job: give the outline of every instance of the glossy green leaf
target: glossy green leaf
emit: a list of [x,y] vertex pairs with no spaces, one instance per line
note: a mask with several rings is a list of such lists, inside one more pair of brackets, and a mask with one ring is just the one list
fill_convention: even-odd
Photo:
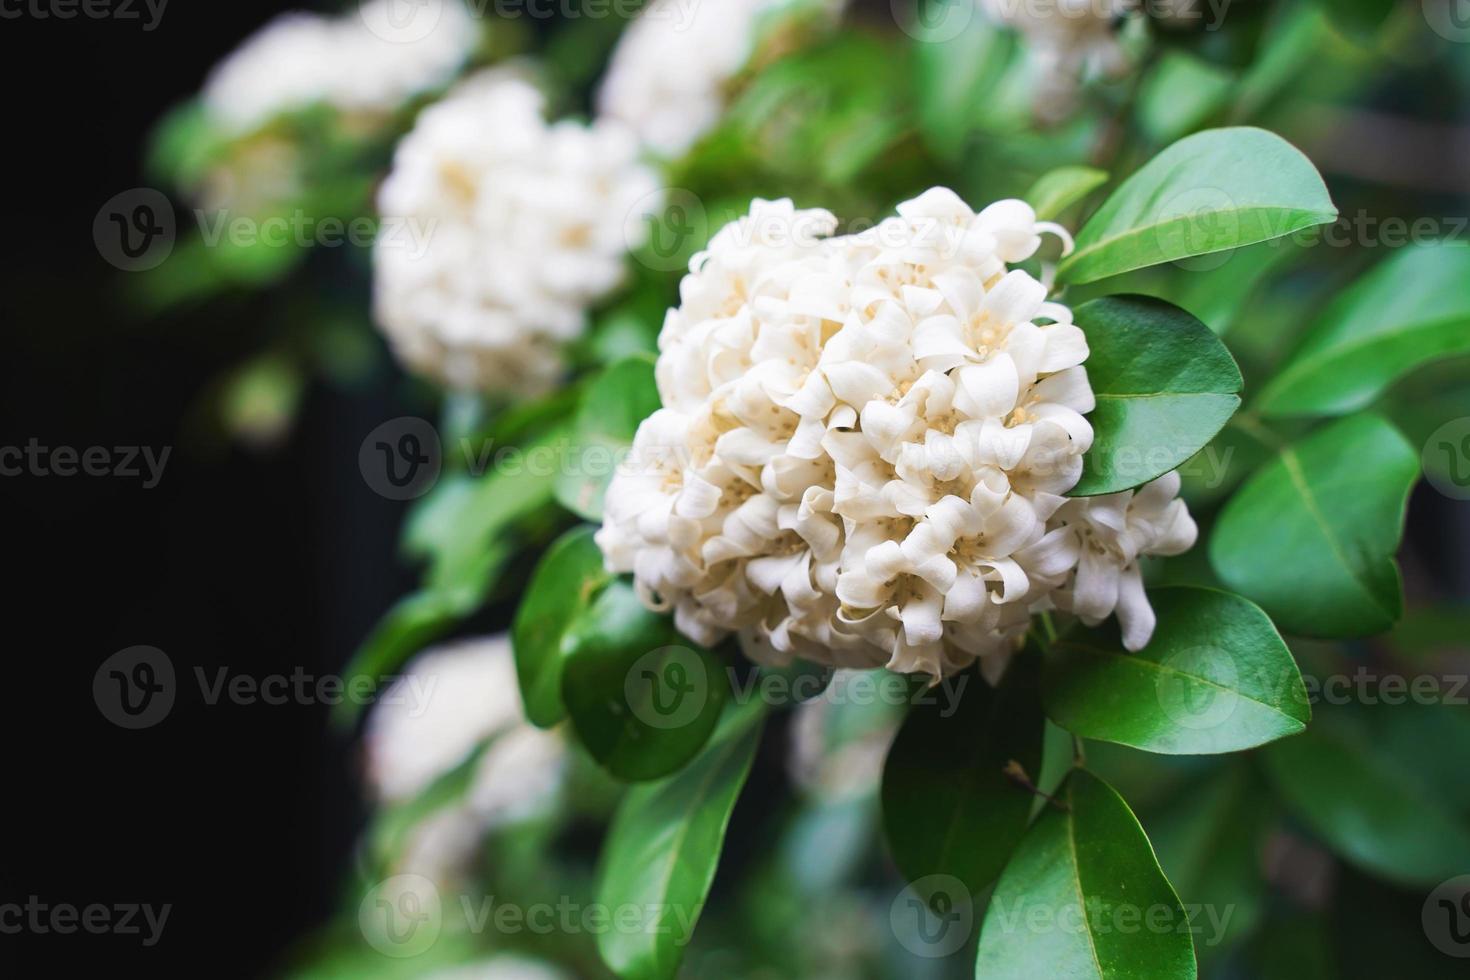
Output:
[[1063,786],[1059,801],[1066,809],[1047,807],[1022,842],[995,889],[982,928],[976,970],[976,980],[1031,980],[1066,977],[1070,980],[1192,980],[1198,975],[1187,913],[1161,869],[1146,835],[1127,805],[1110,786],[1084,770],[1076,770]]
[[561,679],[567,632],[577,617],[591,605],[597,595],[613,578],[604,568],[603,555],[594,540],[595,529],[585,526],[570,530],[553,544],[539,563],[516,614],[512,632],[518,680],[528,719],[539,727],[551,727],[566,717],[561,698]]
[[572,428],[570,452],[566,453],[555,483],[556,499],[564,506],[586,520],[601,521],[605,491],[622,456],[631,445],[639,424],[660,407],[652,357],[635,355],[611,365],[588,386]]
[[1470,353],[1470,248],[1460,244],[1410,247],[1377,267],[1337,298],[1308,333],[1302,345],[1261,394],[1258,409],[1267,416],[1340,415],[1359,409],[1376,400],[1393,382],[1415,368],[1442,357]]
[[1040,777],[1044,721],[1037,693],[1037,656],[1016,657],[1000,688],[992,688],[973,671],[959,675],[911,709],[888,754],[882,780],[883,819],[890,850],[900,870],[912,881],[940,873],[963,881],[974,897],[995,879],[1025,832],[1036,796],[1007,773],[1015,762],[1032,781]]
[[1075,310],[1075,323],[1085,332],[1091,352],[1086,367],[1098,404],[1089,417],[1096,437],[1086,457],[1083,475],[1070,495],[1087,497],[1135,488],[1177,468],[1209,443],[1239,407],[1242,376],[1229,352],[1208,327],[1186,311],[1156,298],[1141,296],[1110,296],[1084,303]]
[[1276,238],[1334,220],[1337,213],[1318,172],[1304,155],[1280,137],[1260,129],[1241,127],[1202,131],[1171,145],[1122,184],[1077,235],[1075,251],[1058,267],[1058,282],[1085,283],[1136,269]]
[[668,618],[648,611],[627,581],[614,579],[569,627],[561,643],[564,656],[561,680],[562,699],[581,743],[611,774],[630,781],[654,780],[678,770],[697,754],[711,736],[729,694],[729,685],[722,662],[711,652],[694,645],[677,632]]
[[1047,651],[1043,690],[1048,717],[1056,724],[1080,736],[1170,755],[1213,754],[1239,751],[1302,732],[1310,718],[1307,693],[1294,659],[1265,612],[1246,599],[1213,589],[1178,587],[1152,590],[1148,595],[1158,619],[1153,639],[1144,650],[1130,654],[1123,647],[1114,621],[1092,630],[1074,630]]
[[659,782],[634,787],[626,794],[613,821],[603,851],[597,890],[598,905],[612,912],[635,907],[643,918],[599,933],[596,942],[603,960],[622,980],[670,980],[676,973],[713,881],[728,823],[760,742],[764,705],[754,702],[731,712],[704,753],[682,772]]
[[[1406,885],[1431,886],[1470,869],[1470,820],[1441,780],[1430,778],[1413,760],[1415,754],[1453,751],[1455,747],[1427,737],[1407,745],[1379,740],[1370,720],[1348,705],[1319,710],[1319,717],[1304,736],[1275,745],[1263,755],[1277,791],[1293,812],[1342,856],[1371,874]],[[1379,706],[1365,713],[1401,711],[1403,706]]]
[[1285,632],[1306,636],[1347,637],[1375,634],[1390,628],[1403,612],[1401,580],[1394,557],[1402,537],[1407,498],[1419,474],[1418,455],[1390,423],[1370,413],[1341,420],[1284,449],[1244,485],[1224,507],[1210,541],[1210,560],[1224,584],[1261,605]]
[[1082,200],[1107,182],[1109,176],[1106,171],[1086,166],[1063,166],[1052,170],[1040,177],[1024,196],[1041,220],[1053,220],[1068,208]]

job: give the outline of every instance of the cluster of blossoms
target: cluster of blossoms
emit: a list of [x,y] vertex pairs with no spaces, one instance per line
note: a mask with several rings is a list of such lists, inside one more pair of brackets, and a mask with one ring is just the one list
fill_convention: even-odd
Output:
[[1034,256],[1046,231],[1071,240],[1021,201],[1000,201],[976,214],[950,190],[936,188],[898,207],[898,215],[859,235],[834,236],[837,220],[826,211],[796,211],[790,201],[757,201],[695,257],[660,336],[656,379],[664,407],[640,425],[630,459],[609,488],[599,542],[610,570],[633,573],[641,596],[654,609],[671,609],[681,631],[708,645],[735,631],[753,660],[782,662],[793,655],[840,667],[877,667],[943,677],[977,661],[994,677],[1023,636],[1033,613],[1057,607],[1094,624],[1116,611],[1130,649],[1146,644],[1154,625],[1139,573],[1140,556],[1176,554],[1191,546],[1197,533],[1171,475],[1136,492],[1069,500],[1094,434],[1085,416],[1096,406],[1084,366],[1088,345],[1066,305],[1047,301],[1047,287],[1014,264]]
[[394,0],[368,0],[336,20],[305,12],[281,15],[253,35],[213,70],[203,92],[204,107],[216,124],[233,133],[246,134],[277,116],[323,103],[353,116],[381,116],[392,112],[412,96],[447,84],[464,64],[477,41],[477,23],[459,0],[439,4],[435,21],[420,35],[397,37],[392,29]]
[[509,639],[498,636],[447,646],[421,654],[383,695],[369,720],[365,740],[367,778],[380,802],[387,804],[413,801],[441,776],[468,760],[483,742],[490,743],[476,761],[469,789],[461,800],[436,812],[417,828],[399,869],[443,884],[468,871],[486,831],[537,817],[553,807],[566,767],[566,748],[561,735],[532,727],[524,717]]
[[407,222],[428,230],[427,241],[410,248],[386,235],[375,250],[375,316],[404,362],[456,388],[532,395],[553,385],[561,371],[561,346],[584,331],[588,307],[615,289],[625,276],[625,252],[640,245],[648,233],[647,216],[660,205],[656,174],[638,162],[636,141],[621,125],[602,122],[589,126],[569,121],[548,125],[543,116],[543,96],[533,84],[508,70],[495,70],[469,78],[421,114],[413,131],[398,146],[392,172],[381,187],[378,207],[386,222]]
[[1059,120],[1074,108],[1080,82],[1093,77],[1117,77],[1128,69],[1128,60],[1118,37],[1120,21],[1138,6],[1136,0],[980,0],[992,18],[1017,30],[1024,36],[1034,87],[1033,97],[1036,114],[1044,120]]
[[598,95],[599,113],[627,124],[647,147],[666,157],[682,154],[717,123],[723,112],[730,81],[747,65],[755,51],[764,17],[781,15],[792,6],[808,6],[822,16],[835,21],[847,0],[722,0],[690,4],[682,0],[653,0],[627,29],[616,48]]

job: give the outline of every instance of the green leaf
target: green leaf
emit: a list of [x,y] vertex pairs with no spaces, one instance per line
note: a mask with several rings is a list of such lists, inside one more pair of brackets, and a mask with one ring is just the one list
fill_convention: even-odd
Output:
[[1164,301],[1146,296],[1110,296],[1091,301],[1076,308],[1075,323],[1085,332],[1091,353],[1085,366],[1098,403],[1089,418],[1096,434],[1093,445],[1086,457],[1083,475],[1070,496],[1093,496],[1135,488],[1177,468],[1209,443],[1239,407],[1243,379],[1230,353],[1206,325],[1187,312]]
[[604,961],[622,980],[668,980],[675,975],[712,883],[731,814],[749,772],[760,738],[764,709],[758,701],[731,712],[705,752],[685,770],[666,780],[635,787],[626,794],[612,823],[603,852],[597,890],[598,904],[609,911],[635,907],[648,919],[634,928],[611,928],[599,933],[596,944]]
[[[1408,886],[1431,886],[1470,869],[1470,823],[1440,782],[1418,775],[1412,754],[1446,751],[1448,747],[1422,739],[1395,752],[1385,747],[1364,715],[1344,706],[1323,710],[1306,735],[1273,746],[1263,756],[1277,791],[1293,812],[1344,858],[1372,874]],[[1401,707],[1378,707],[1375,712],[1397,712]]]
[[1204,131],[1174,143],[1122,184],[1077,235],[1075,251],[1058,267],[1058,282],[1085,283],[1124,272],[1276,238],[1334,220],[1337,214],[1319,174],[1302,153],[1274,134],[1248,126]]
[[973,670],[957,677],[965,686],[936,688],[911,709],[888,754],[882,780],[883,819],[889,847],[900,870],[911,882],[940,873],[961,880],[975,897],[995,879],[1026,830],[1035,796],[1007,773],[1017,763],[1030,781],[1040,778],[1044,722],[1037,694],[1037,656],[1016,657],[999,689],[991,688]]
[[640,423],[660,407],[652,357],[640,354],[628,357],[610,366],[590,384],[585,393],[572,430],[572,451],[565,456],[565,463],[555,480],[555,494],[558,502],[586,520],[601,521],[604,496],[617,464],[632,442]]
[[[516,548],[515,528],[530,520],[551,503],[551,478],[530,467],[493,473],[467,486],[456,484],[426,518],[421,510],[410,524],[411,549],[431,552],[432,562],[423,588],[400,601],[384,616],[344,671],[346,682],[375,684],[432,641],[445,634],[482,605]],[[334,723],[346,726],[353,724],[364,705],[359,699],[346,699],[334,710]],[[553,435],[534,445],[550,445]],[[455,533],[446,533],[451,524]]]
[[1186,911],[1160,868],[1146,835],[1127,805],[1110,786],[1084,770],[1076,770],[1064,785],[1059,802],[1067,809],[1047,807],[1023,841],[995,889],[982,928],[976,970],[977,980],[1032,980],[1064,976],[1070,980],[1191,980],[1198,975]]
[[475,480],[469,474],[453,472],[443,474],[436,485],[426,494],[411,504],[403,529],[400,546],[405,554],[413,558],[427,560],[436,554],[453,548],[460,514],[474,496]]
[[1030,203],[1040,220],[1053,220],[1068,208],[1085,198],[1109,179],[1107,172],[1096,168],[1084,166],[1061,166],[1041,176],[1024,196],[1024,200]]
[[[483,581],[455,589],[424,590],[403,597],[377,624],[343,671],[343,683],[348,690],[374,689],[416,653],[451,630],[457,622],[473,611],[483,599]],[[333,723],[341,728],[351,728],[365,706],[363,698],[346,698],[333,709]],[[487,552],[486,574],[506,556],[503,551]]]
[[1262,874],[1263,856],[1269,835],[1280,815],[1267,787],[1249,766],[1239,762],[1177,793],[1160,815],[1145,819],[1162,867],[1179,894],[1202,910],[1195,920],[1197,953],[1203,960],[1217,955],[1254,929],[1265,909],[1267,886]]
[[1366,45],[1376,45],[1386,20],[1398,5],[1392,0],[1333,0],[1325,6],[1334,15],[1334,20],[1349,35],[1357,38]]
[[1261,394],[1258,407],[1265,416],[1340,415],[1362,408],[1377,399],[1395,380],[1422,365],[1443,357],[1470,353],[1470,248],[1460,244],[1410,247],[1377,267],[1337,298],[1308,333],[1302,345]]
[[1137,114],[1140,127],[1157,143],[1178,139],[1206,122],[1228,103],[1235,78],[1234,73],[1184,51],[1172,50],[1163,53],[1154,69],[1144,79],[1139,93]]
[[615,579],[571,625],[563,639],[562,698],[578,737],[591,755],[614,775],[629,781],[655,780],[679,769],[698,753],[712,734],[730,690],[722,662],[708,650],[694,646],[677,632],[668,618],[648,611],[627,581]]
[[1243,750],[1303,731],[1310,717],[1307,693],[1294,659],[1266,614],[1253,603],[1229,593],[1204,588],[1180,587],[1152,590],[1149,596],[1158,619],[1152,642],[1139,653],[1128,653],[1122,646],[1117,625],[1111,622],[1095,630],[1074,630],[1047,652],[1043,693],[1048,717],[1056,724],[1080,736],[1170,755],[1216,754]]
[[528,719],[542,729],[559,723],[567,714],[561,700],[561,682],[567,632],[577,617],[591,605],[595,597],[614,577],[605,570],[601,552],[594,540],[595,529],[585,526],[568,531],[551,546],[536,568],[527,591],[517,611],[512,633],[518,679]]
[[[427,579],[430,589],[458,589],[466,580],[476,581],[484,575],[487,554],[504,548],[510,530],[549,506],[552,501],[553,473],[531,462],[543,451],[555,451],[564,434],[555,430],[526,445],[521,458],[527,461],[522,465],[496,470],[476,480],[472,490],[457,497],[454,522],[456,533],[435,553]],[[483,596],[494,583],[492,579],[480,585]]]
[[977,14],[970,0],[939,0],[910,31],[918,34],[914,48],[916,101],[919,131],[940,158],[952,164],[959,161],[972,134],[1016,50],[1014,38]]
[[1235,324],[1248,314],[1250,303],[1264,281],[1306,254],[1306,249],[1292,239],[1277,239],[1218,254],[1209,261],[1213,268],[1189,270],[1184,274],[1166,275],[1170,290],[1158,294],[1195,314],[1219,336],[1227,336]]
[[1375,414],[1345,418],[1282,450],[1232,497],[1223,509],[1210,542],[1210,559],[1215,572],[1228,587],[1260,604],[1286,633],[1327,638],[1371,635],[1388,629],[1402,614],[1402,585],[1394,557],[1402,536],[1408,495],[1419,475],[1418,455],[1391,424]]

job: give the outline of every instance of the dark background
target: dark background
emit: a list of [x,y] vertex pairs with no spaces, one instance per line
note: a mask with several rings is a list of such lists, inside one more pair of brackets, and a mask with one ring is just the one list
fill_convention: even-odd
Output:
[[[185,425],[208,379],[258,349],[253,329],[271,310],[261,300],[220,300],[190,315],[139,323],[124,310],[118,273],[103,261],[92,242],[92,219],[109,196],[140,185],[144,138],[165,108],[196,91],[210,67],[271,16],[301,3],[172,0],[152,33],[138,20],[0,18],[0,88],[4,98],[5,229],[0,276],[0,445],[174,447],[158,487],[122,477],[0,477],[0,550],[10,571],[3,601],[9,623],[4,678],[0,901],[173,905],[160,943],[145,950],[138,935],[0,935],[0,975],[42,975],[18,967],[22,956],[54,976],[87,962],[157,974],[249,976],[269,971],[290,943],[332,911],[360,819],[355,756],[347,739],[331,734],[324,705],[207,705],[193,670],[249,675],[337,672],[380,612],[410,586],[407,574],[393,559],[401,507],[369,492],[357,470],[357,446],[391,404],[389,378],[353,395],[315,389],[290,440],[270,454],[217,443],[211,453],[186,438]],[[93,672],[112,653],[140,643],[163,649],[177,671],[179,696],[167,720],[145,731],[124,731],[105,720],[91,697]]]
[[[274,14],[303,4],[172,0],[152,33],[138,20],[0,19],[0,91],[4,91],[4,241],[0,274],[0,446],[173,447],[162,482],[154,490],[122,477],[0,477],[0,550],[11,573],[2,591],[8,624],[0,731],[4,748],[0,901],[171,905],[161,943],[144,949],[138,935],[0,935],[0,974],[67,973],[89,963],[159,975],[253,976],[272,971],[293,942],[331,913],[362,817],[353,745],[329,728],[326,705],[207,705],[194,670],[249,676],[336,673],[379,614],[411,585],[409,573],[393,559],[402,507],[372,494],[357,471],[357,446],[374,425],[394,415],[398,381],[386,375],[354,393],[314,386],[291,438],[273,453],[190,441],[186,425],[208,380],[258,349],[255,328],[273,312],[263,297],[212,302],[200,312],[141,323],[124,311],[117,274],[92,243],[92,219],[108,197],[140,185],[143,139],[165,108],[196,91],[210,67]],[[106,721],[91,697],[93,674],[112,653],[141,643],[165,650],[178,674],[179,698],[167,720],[145,731],[125,731]],[[1466,511],[1422,486],[1414,499],[1407,571],[1411,595],[1466,595]]]

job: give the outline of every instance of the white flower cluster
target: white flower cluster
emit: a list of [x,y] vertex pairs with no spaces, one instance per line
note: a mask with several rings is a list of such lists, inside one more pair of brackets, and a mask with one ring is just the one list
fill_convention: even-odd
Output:
[[1088,500],[1063,497],[1077,482],[1094,433],[1085,416],[1096,406],[1084,366],[1088,345],[1066,305],[1047,301],[1047,288],[1030,274],[1007,266],[1033,257],[1045,231],[1068,237],[1020,201],[1000,201],[976,214],[952,192],[938,187],[898,207],[898,215],[861,234],[833,237],[837,220],[826,211],[797,211],[789,201],[755,201],[748,216],[723,228],[693,263],[661,333],[657,377],[663,407],[640,426],[630,459],[610,484],[599,542],[611,571],[632,572],[645,603],[673,611],[679,629],[707,645],[735,630],[756,660],[782,662],[794,654],[838,667],[875,667],[945,676],[980,659],[989,674],[1001,669],[1035,612],[1060,607],[1092,623],[1118,609],[1133,648],[1146,643],[1152,627],[1138,577],[1139,556],[1179,553],[1194,543],[1195,528],[1170,476],[1138,492]]
[[560,734],[538,730],[525,721],[509,639],[503,635],[434,649],[419,656],[378,701],[365,733],[366,774],[376,797],[384,803],[402,803],[413,799],[440,777],[468,760],[482,742],[491,741],[478,760],[465,798],[438,811],[418,828],[399,869],[446,882],[468,866],[486,830],[536,817],[552,807],[566,766],[566,746]]
[[543,116],[543,97],[533,84],[509,71],[490,71],[470,78],[421,114],[414,129],[397,147],[393,169],[380,190],[379,209],[386,227],[420,229],[413,241],[385,233],[375,246],[375,313],[403,362],[456,388],[530,394],[549,388],[561,373],[561,346],[583,332],[588,307],[621,284],[626,252],[641,245],[648,232],[646,216],[660,206],[659,184],[653,172],[638,162],[636,142],[620,125],[600,123],[588,126],[569,121],[548,125]]
[[[370,0],[337,19],[306,13],[280,15],[254,34],[212,71],[202,95],[207,112],[225,129],[240,134],[252,131],[278,115],[325,103],[349,114],[387,114],[414,95],[447,84],[462,66],[477,43],[478,24],[460,0],[447,0],[432,7],[436,18],[423,31],[398,37],[383,25],[394,24],[391,6],[398,0]],[[429,17],[430,11],[419,11],[416,16]]]
[[[750,60],[756,46],[761,18],[793,4],[793,0],[694,0],[653,0],[625,31],[616,48],[598,95],[599,113],[629,125],[645,145],[665,157],[683,153],[716,124],[724,109],[728,84]],[[847,0],[820,0],[813,6],[834,20]]]
[[1074,108],[1080,83],[1088,78],[1117,76],[1128,68],[1127,57],[1118,38],[1120,20],[1138,6],[1136,0],[980,0],[993,18],[1016,29],[1023,35],[1035,87],[1034,103],[1037,114],[1045,120],[1059,120]]

